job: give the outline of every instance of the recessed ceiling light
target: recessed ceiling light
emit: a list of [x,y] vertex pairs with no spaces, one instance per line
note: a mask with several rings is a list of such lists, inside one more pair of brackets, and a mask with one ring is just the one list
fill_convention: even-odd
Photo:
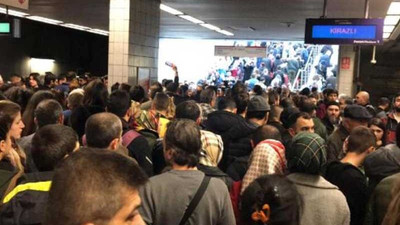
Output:
[[208,29],[216,31],[222,30],[218,27],[210,24],[200,24],[200,26],[202,26]]
[[81,30],[85,31],[91,29],[88,27],[79,25],[68,23],[66,24],[62,24],[60,25],[68,28],[70,28],[80,30]]
[[387,26],[384,26],[383,32],[386,33],[390,33],[394,30],[395,26],[389,25],[385,25]]
[[160,4],[160,9],[173,15],[182,15],[185,13],[182,13],[182,12],[172,8],[163,4]]
[[383,37],[384,39],[388,39],[390,37],[391,33],[383,33]]
[[51,19],[43,17],[37,16],[28,16],[30,17],[25,17],[27,18],[31,20],[32,20],[45,23],[51,24],[58,25],[64,22],[62,22],[62,21]]
[[400,2],[392,2],[388,10],[387,14],[390,15],[400,15]]
[[398,21],[400,20],[400,16],[386,16],[384,22],[385,25],[397,25]]
[[90,30],[86,30],[89,32],[102,35],[107,36],[109,35],[109,32],[104,30],[98,29],[88,29]]
[[[8,14],[12,16],[21,17],[25,17],[29,15],[29,14],[22,12],[14,10],[8,10]],[[5,8],[0,7],[0,13],[5,14],[7,13]]]
[[204,22],[191,16],[187,15],[179,15],[179,17],[189,21],[196,24],[203,24]]
[[225,35],[230,36],[234,36],[234,34],[228,31],[224,30],[218,30],[220,31],[216,31],[218,32]]

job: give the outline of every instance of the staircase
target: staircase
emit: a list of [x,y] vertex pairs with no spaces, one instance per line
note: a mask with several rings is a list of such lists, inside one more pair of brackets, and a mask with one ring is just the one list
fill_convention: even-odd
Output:
[[319,51],[320,51],[319,46],[315,45],[313,45],[311,50],[307,61],[304,67],[304,68],[299,69],[294,82],[290,88],[293,92],[294,91],[300,90],[306,86],[310,77],[312,80],[312,75],[316,73],[315,72],[314,63],[318,55]]

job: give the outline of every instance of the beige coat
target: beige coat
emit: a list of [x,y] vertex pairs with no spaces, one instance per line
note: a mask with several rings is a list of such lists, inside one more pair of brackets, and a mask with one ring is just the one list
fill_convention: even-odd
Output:
[[300,225],[348,225],[350,222],[350,211],[345,197],[338,188],[338,187],[330,183],[321,176],[297,173],[294,173],[287,176],[296,186],[298,191],[302,198],[303,202],[302,213],[300,217]]

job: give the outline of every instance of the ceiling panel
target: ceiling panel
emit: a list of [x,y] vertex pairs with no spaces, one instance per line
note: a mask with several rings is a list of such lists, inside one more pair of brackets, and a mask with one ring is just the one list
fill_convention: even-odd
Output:
[[[165,0],[163,3],[201,20],[232,32],[235,34],[234,39],[272,39],[299,40],[303,39],[305,22],[305,18],[319,18],[322,14],[324,0],[200,0]],[[37,15],[99,29],[108,30],[109,0],[31,0],[29,14]],[[228,37],[218,33],[210,31],[202,27],[166,13],[162,12],[161,17],[160,37],[187,38],[218,38],[223,39]],[[349,17],[360,18],[364,16],[364,6],[365,0],[328,0],[328,17],[335,17],[342,18]],[[370,17],[384,17],[391,0],[370,0]],[[253,27],[254,31],[248,28]]]

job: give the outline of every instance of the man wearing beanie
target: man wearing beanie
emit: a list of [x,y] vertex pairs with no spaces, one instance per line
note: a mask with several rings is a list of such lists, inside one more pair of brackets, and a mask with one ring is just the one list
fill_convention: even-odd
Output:
[[322,120],[322,121],[326,128],[328,136],[329,135],[331,135],[335,129],[337,129],[339,125],[340,119],[340,107],[338,102],[334,101],[329,101],[331,102],[326,103],[326,112],[325,116]]
[[365,107],[358,105],[348,105],[344,110],[344,117],[342,122],[336,130],[328,137],[327,144],[327,149],[328,151],[327,158],[329,162],[333,161],[340,160],[344,157],[345,153],[343,150],[343,144],[345,140],[349,135],[352,130],[357,127],[362,126],[367,127],[369,119],[373,118],[372,116]]
[[348,225],[350,221],[350,213],[345,196],[341,193],[337,187],[330,183],[321,176],[321,170],[327,164],[326,154],[327,156],[325,141],[317,134],[306,132],[301,132],[292,139],[291,147],[287,149],[286,154],[289,172],[288,178],[295,184],[299,193],[302,197],[304,203],[303,212],[300,218],[300,225],[320,225],[322,220],[324,225],[334,225],[339,224]]

